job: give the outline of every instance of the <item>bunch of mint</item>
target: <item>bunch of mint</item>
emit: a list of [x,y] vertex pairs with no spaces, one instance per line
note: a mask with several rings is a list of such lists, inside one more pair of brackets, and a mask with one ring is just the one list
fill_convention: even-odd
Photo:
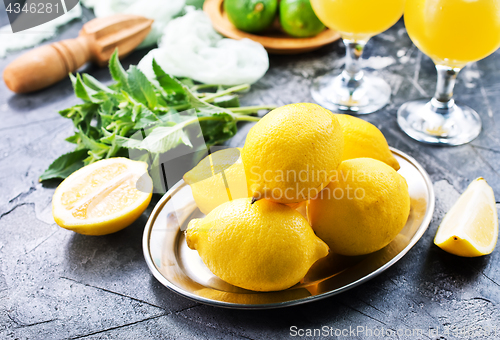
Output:
[[[40,181],[57,178],[64,179],[79,168],[102,159],[114,157],[128,157],[128,149],[143,150],[150,154],[164,153],[181,145],[192,146],[189,134],[185,131],[191,124],[199,124],[207,147],[223,142],[232,137],[237,131],[237,121],[259,121],[258,117],[249,115],[263,109],[270,109],[274,107],[239,107],[239,101],[236,92],[247,90],[249,85],[245,84],[227,88],[217,85],[195,85],[190,78],[177,79],[165,73],[153,59],[154,80],[150,80],[135,66],[131,66],[128,71],[124,70],[115,51],[109,62],[110,73],[115,83],[107,86],[87,74],[70,75],[76,96],[85,103],[60,111],[61,115],[72,120],[74,124],[75,132],[67,141],[75,144],[75,150],[58,157],[40,177]],[[146,142],[130,138],[139,131],[146,132],[151,138]],[[215,92],[202,93],[198,91],[213,88]]]

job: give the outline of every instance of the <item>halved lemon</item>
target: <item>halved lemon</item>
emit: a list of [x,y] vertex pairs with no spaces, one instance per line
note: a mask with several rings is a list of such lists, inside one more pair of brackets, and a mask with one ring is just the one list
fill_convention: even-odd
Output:
[[498,237],[498,220],[495,197],[492,189],[483,178],[478,178],[473,181],[446,215],[443,219],[437,231],[434,242],[440,248],[448,252],[459,256],[468,257],[475,257],[489,254],[494,250]]
[[84,167],[73,173],[60,184],[54,194],[52,201],[52,211],[54,219],[59,226],[81,234],[90,235],[103,235],[116,232],[130,225],[141,215],[148,205],[152,196],[152,181],[147,172],[148,165],[144,162],[130,160],[126,158],[112,158],[99,161]]

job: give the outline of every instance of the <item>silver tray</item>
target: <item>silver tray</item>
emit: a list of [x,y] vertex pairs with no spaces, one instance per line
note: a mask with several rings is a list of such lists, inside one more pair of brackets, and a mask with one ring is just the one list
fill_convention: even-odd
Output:
[[187,247],[183,232],[190,220],[204,216],[197,207],[192,195],[190,187],[181,180],[165,194],[155,207],[146,225],[143,237],[143,251],[148,266],[155,277],[165,286],[185,297],[205,304],[222,307],[241,309],[264,309],[277,308],[301,304],[325,298],[345,291],[369,280],[387,269],[405,255],[421,237],[428,227],[434,211],[435,199],[432,183],[426,171],[412,158],[398,150],[390,148],[401,165],[399,172],[407,180],[411,201],[411,209],[409,219],[401,232],[388,246],[372,254],[354,257],[347,257],[331,254],[315,263],[301,282],[286,290],[277,292],[254,292],[230,285],[213,275],[204,264],[196,251]]

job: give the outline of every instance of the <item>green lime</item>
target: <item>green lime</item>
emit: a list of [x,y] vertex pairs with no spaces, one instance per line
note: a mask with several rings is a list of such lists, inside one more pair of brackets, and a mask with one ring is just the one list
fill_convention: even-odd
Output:
[[318,19],[313,10],[309,0],[281,0],[280,7],[280,22],[285,32],[294,37],[310,37],[318,34],[325,29],[324,24]]
[[270,26],[275,18],[278,6],[278,0],[224,0],[224,9],[227,14],[230,21],[239,29],[246,32],[255,33],[261,32]]

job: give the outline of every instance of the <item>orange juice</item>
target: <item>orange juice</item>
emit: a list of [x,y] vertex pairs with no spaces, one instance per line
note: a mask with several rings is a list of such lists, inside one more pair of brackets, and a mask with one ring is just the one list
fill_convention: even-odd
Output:
[[500,0],[407,0],[405,10],[405,23],[411,39],[419,49],[433,59],[436,64],[454,67],[462,67],[469,62],[480,60],[492,53],[500,46]]
[[371,37],[380,33],[386,30],[396,23],[402,15],[405,3],[405,0],[311,0],[312,6],[317,16],[326,26],[339,32],[344,39],[359,41],[366,41]]

